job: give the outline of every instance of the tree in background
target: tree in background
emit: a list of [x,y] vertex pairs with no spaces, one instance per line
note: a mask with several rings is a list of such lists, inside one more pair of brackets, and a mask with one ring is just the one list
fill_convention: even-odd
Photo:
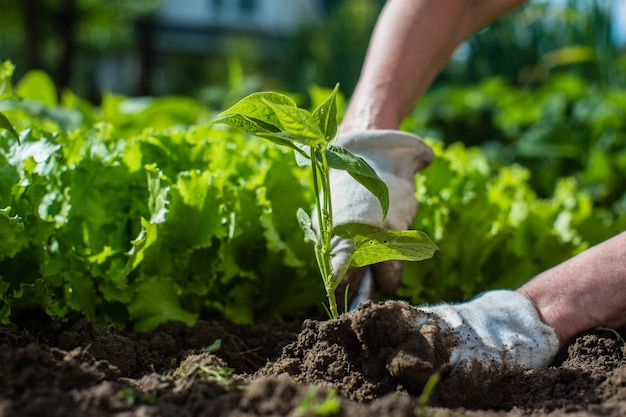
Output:
[[99,95],[92,76],[97,57],[121,48],[132,47],[135,41],[133,36],[134,24],[137,19],[156,10],[162,0],[135,0],[131,1],[117,0],[36,0],[11,1],[5,0],[0,7],[0,25],[3,29],[0,33],[0,48],[4,53],[3,59],[11,59],[16,66],[16,78],[33,69],[43,69],[51,75],[59,88],[71,87],[83,95],[92,98]]

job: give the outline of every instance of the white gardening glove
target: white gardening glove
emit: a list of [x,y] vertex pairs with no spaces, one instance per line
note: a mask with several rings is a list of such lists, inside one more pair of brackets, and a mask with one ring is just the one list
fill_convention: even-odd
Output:
[[[393,130],[372,130],[339,135],[337,145],[341,146],[364,159],[376,172],[387,185],[389,189],[389,211],[384,221],[380,203],[374,195],[350,176],[346,171],[331,170],[330,177],[333,211],[333,221],[335,226],[352,222],[365,223],[380,227],[405,231],[413,221],[418,205],[415,195],[414,177],[416,173],[430,164],[434,158],[434,153],[419,137],[409,133]],[[401,277],[401,261],[389,261],[372,266],[373,278],[379,289],[390,296],[397,290]],[[348,300],[353,300],[357,294],[365,269],[350,267],[336,291],[340,311],[344,311],[343,304],[345,287],[349,284]],[[353,246],[352,241],[334,236],[331,251],[334,271],[341,271]],[[359,300],[369,298],[374,288],[362,288],[364,292]],[[318,216],[313,215],[314,222]]]
[[[458,304],[444,304],[417,308],[400,301],[389,302],[402,304],[401,313],[389,303],[371,306],[367,309],[356,309],[352,329],[364,346],[374,347],[382,352],[388,352],[385,359],[388,373],[410,386],[420,390],[432,374],[438,371],[444,378],[483,371],[500,374],[507,371],[535,369],[549,365],[559,351],[559,342],[554,329],[543,323],[531,302],[521,294],[507,290],[496,290],[483,293],[470,301]],[[379,326],[372,326],[372,322],[378,322]]]

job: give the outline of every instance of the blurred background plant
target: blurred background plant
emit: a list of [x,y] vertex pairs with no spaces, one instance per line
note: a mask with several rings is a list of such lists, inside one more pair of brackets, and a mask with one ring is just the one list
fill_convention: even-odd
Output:
[[626,64],[623,53],[623,33],[621,27],[626,19],[623,1],[603,0],[535,0],[493,24],[469,39],[457,52],[451,63],[439,79],[440,84],[451,84],[461,85],[479,82],[486,77],[500,76],[508,83],[517,87],[529,87],[541,85],[547,81],[552,74],[564,72],[577,75],[592,82],[607,86],[623,87],[626,80],[623,70]]

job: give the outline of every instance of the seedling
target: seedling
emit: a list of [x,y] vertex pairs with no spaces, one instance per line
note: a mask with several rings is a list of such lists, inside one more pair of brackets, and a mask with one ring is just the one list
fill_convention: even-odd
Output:
[[[298,166],[310,166],[314,191],[318,230],[314,230],[310,216],[301,207],[297,211],[297,218],[307,240],[313,242],[316,260],[329,303],[328,308],[331,318],[339,315],[335,295],[335,291],[350,266],[361,267],[389,260],[405,260],[416,261],[431,258],[437,247],[424,232],[413,230],[391,230],[360,223],[349,223],[333,227],[330,175],[330,169],[345,170],[357,181],[368,189],[378,199],[385,217],[389,207],[388,187],[365,161],[344,148],[334,144],[338,134],[336,95],[338,91],[338,84],[327,99],[312,112],[299,108],[290,97],[274,92],[262,92],[251,94],[220,114],[218,119],[212,122],[231,125],[251,134],[290,148],[294,151]],[[354,249],[342,270],[334,272],[331,260],[331,240],[334,235],[354,241]]]
[[433,392],[435,388],[441,379],[441,375],[438,373],[433,373],[428,379],[423,389],[421,394],[418,399],[418,405],[415,411],[416,415],[420,416],[425,414],[426,408]]

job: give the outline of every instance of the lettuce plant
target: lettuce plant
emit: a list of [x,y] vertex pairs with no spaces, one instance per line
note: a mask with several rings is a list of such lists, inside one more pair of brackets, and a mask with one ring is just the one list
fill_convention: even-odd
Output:
[[[294,151],[298,166],[309,166],[314,190],[318,230],[314,230],[311,219],[306,210],[298,208],[297,218],[307,240],[313,242],[316,260],[328,300],[328,312],[332,318],[339,314],[335,297],[335,291],[350,266],[361,267],[389,260],[423,260],[431,257],[438,248],[425,233],[415,230],[391,230],[360,223],[350,223],[337,226],[333,225],[330,176],[330,169],[344,170],[376,196],[386,217],[389,206],[388,188],[366,161],[334,143],[338,135],[337,108],[336,100],[338,85],[330,95],[312,112],[299,108],[290,97],[274,92],[262,92],[251,94],[220,114],[212,123],[228,124],[251,134],[290,148]],[[331,240],[335,235],[354,241],[354,248],[342,271],[334,271],[331,261]]]

